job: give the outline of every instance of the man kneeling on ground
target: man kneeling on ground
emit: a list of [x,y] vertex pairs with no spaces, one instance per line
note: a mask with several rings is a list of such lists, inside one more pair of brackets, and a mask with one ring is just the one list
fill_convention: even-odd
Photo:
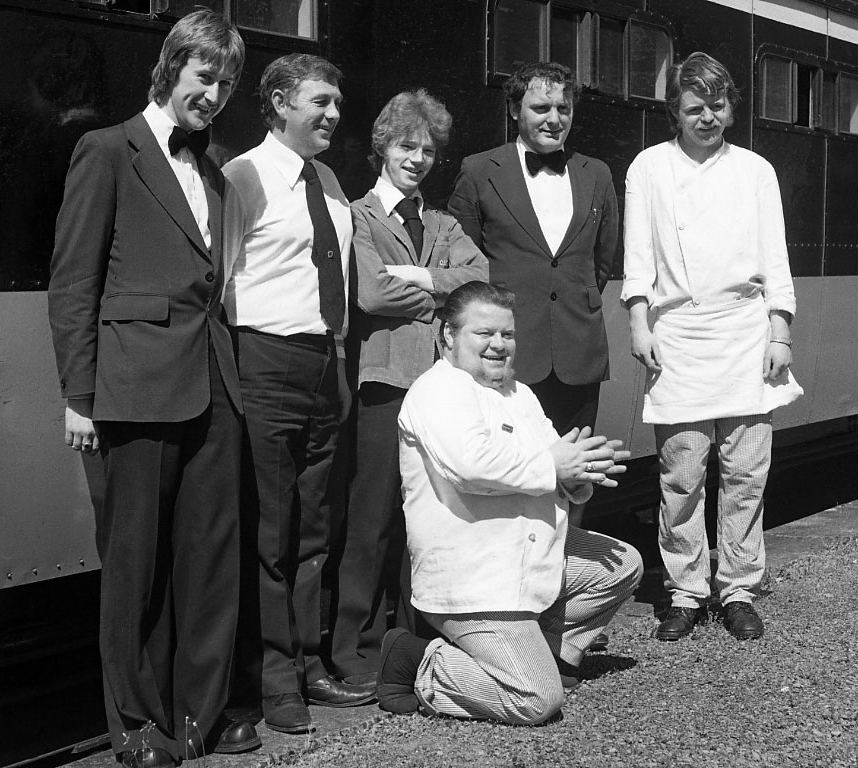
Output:
[[586,649],[635,589],[643,574],[640,554],[629,545],[598,533],[567,526],[568,503],[587,501],[594,484],[616,487],[611,476],[623,472],[621,443],[575,429],[560,439],[529,387],[514,381],[514,293],[476,280],[453,291],[447,300],[441,332],[443,358],[417,380],[406,396],[399,417],[400,455],[408,544],[412,564],[413,604],[446,639],[422,640],[399,628],[388,631],[382,647],[378,694],[380,708],[397,714],[416,711],[521,724],[542,723],[560,710],[565,692],[578,684],[578,667]]

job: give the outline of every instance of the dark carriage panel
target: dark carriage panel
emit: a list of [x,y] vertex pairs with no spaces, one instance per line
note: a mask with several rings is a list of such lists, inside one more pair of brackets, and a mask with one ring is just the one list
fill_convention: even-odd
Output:
[[852,140],[830,141],[829,148],[829,170],[826,194],[826,244],[823,274],[830,276],[858,275],[858,215],[856,215],[856,201],[858,201],[858,142]]
[[824,135],[758,128],[754,134],[754,150],[772,163],[777,173],[785,216],[786,234],[791,270],[794,277],[818,276],[822,274],[825,224],[824,215],[826,150]]
[[735,112],[735,122],[726,135],[730,142],[747,148],[751,147],[752,96],[753,92],[753,71],[751,63],[752,19],[746,12],[698,0],[654,0],[649,4],[650,10],[663,15],[672,21],[677,39],[676,59],[681,60],[694,51],[704,51],[720,61],[728,68],[741,95],[741,100]]

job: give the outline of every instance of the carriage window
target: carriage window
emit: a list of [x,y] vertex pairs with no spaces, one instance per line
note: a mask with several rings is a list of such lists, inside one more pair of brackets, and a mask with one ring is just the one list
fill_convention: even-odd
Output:
[[513,0],[499,0],[495,9],[493,43],[494,55],[492,65],[493,72],[500,75],[510,75],[523,63],[547,59],[547,16],[548,6],[541,2]]
[[792,64],[790,60],[772,56],[764,56],[761,61],[760,74],[761,85],[760,106],[760,116],[764,118],[789,123],[793,123],[792,104]]
[[672,59],[672,42],[666,31],[631,21],[629,41],[629,95],[661,100],[665,98],[667,71]]
[[598,79],[596,87],[601,91],[609,93],[624,94],[624,22],[599,16],[598,22],[597,45],[597,67]]
[[832,131],[837,131],[837,73],[820,70],[819,75],[819,106],[817,127]]
[[238,26],[248,29],[268,32],[306,39],[317,39],[317,0],[232,0],[233,20]]
[[586,87],[591,84],[590,64],[591,60],[591,25],[592,13],[578,13],[555,6],[552,10],[550,40],[550,56],[552,60],[566,65],[574,72],[580,85]]
[[[152,12],[159,15],[166,16],[178,19],[186,15],[200,6],[200,0],[152,0]],[[206,0],[205,6],[213,10],[222,14],[224,10],[224,0]]]
[[840,79],[840,91],[839,130],[847,133],[858,134],[858,77],[841,74]]

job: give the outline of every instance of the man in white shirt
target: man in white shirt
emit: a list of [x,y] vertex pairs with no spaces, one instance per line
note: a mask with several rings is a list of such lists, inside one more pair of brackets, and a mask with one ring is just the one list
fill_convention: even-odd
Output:
[[[732,123],[738,93],[725,66],[699,51],[669,70],[666,104],[676,138],[642,151],[629,168],[626,187],[625,226],[625,277],[621,299],[630,312],[632,355],[648,368],[643,420],[654,425],[661,470],[660,546],[673,605],[655,632],[659,640],[674,641],[691,633],[710,597],[710,563],[704,516],[706,465],[713,433],[719,456],[718,559],[715,587],[725,612],[725,626],[738,640],[761,637],[764,624],[751,603],[758,593],[766,561],[762,534],[763,498],[771,457],[771,411],[803,393],[789,372],[791,357],[790,325],[796,306],[789,266],[780,193],[774,168],[760,155],[727,143],[722,134]],[[648,321],[648,308],[656,310],[652,331]]]
[[328,706],[354,706],[374,699],[373,686],[348,685],[328,673],[319,657],[321,571],[328,552],[329,524],[325,505],[328,480],[339,428],[351,405],[345,376],[343,340],[346,330],[346,296],[352,228],[348,203],[332,171],[313,157],[328,148],[340,115],[340,70],[318,56],[298,54],[278,58],[264,70],[259,89],[268,133],[260,145],[230,162],[223,168],[229,184],[225,216],[227,282],[224,299],[230,324],[235,327],[235,344],[247,424],[242,499],[247,542],[256,542],[258,549],[258,594],[247,594],[249,616],[258,611],[258,622],[241,622],[239,633],[240,657],[261,657],[262,710],[268,726],[291,734],[313,730],[307,702]]
[[[618,220],[616,197],[609,169],[600,161],[565,149],[579,88],[573,73],[565,65],[544,62],[524,65],[507,80],[504,87],[510,116],[516,121],[519,135],[516,141],[464,159],[448,208],[489,261],[491,283],[512,288],[517,296],[515,315],[522,351],[518,359],[516,378],[532,387],[547,415],[561,435],[574,427],[595,426],[601,382],[609,377],[607,338],[603,319],[601,293],[611,272],[616,249]],[[570,519],[579,524],[582,510],[575,510]]]
[[408,543],[412,573],[412,603],[445,639],[421,640],[402,629],[389,630],[382,645],[378,695],[380,708],[401,714],[421,708],[428,713],[529,725],[545,721],[561,708],[564,691],[578,685],[578,667],[587,648],[641,581],[642,561],[635,548],[606,536],[567,525],[567,502],[587,500],[594,483],[615,488],[614,476],[626,468],[615,463],[629,457],[618,442],[590,436],[589,428],[559,437],[530,389],[512,378],[516,346],[512,292],[474,280],[453,291],[445,304],[441,334],[443,357],[415,382],[405,397],[399,419],[401,468]]

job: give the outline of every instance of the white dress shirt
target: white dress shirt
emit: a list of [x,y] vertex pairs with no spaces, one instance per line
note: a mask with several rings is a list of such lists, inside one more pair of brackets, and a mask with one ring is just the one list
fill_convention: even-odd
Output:
[[204,187],[195,158],[188,148],[184,147],[174,156],[170,154],[168,143],[171,134],[176,124],[155,102],[150,102],[142,114],[154,134],[158,144],[177,178],[197,223],[206,246],[211,249],[211,236],[208,224],[208,205]]
[[520,382],[508,394],[479,384],[471,375],[442,359],[416,380],[405,397],[399,416],[400,462],[408,544],[412,567],[412,602],[418,609],[436,613],[462,613],[492,611],[543,611],[556,601],[561,587],[567,522],[565,503],[557,493],[556,470],[549,446],[559,438],[531,390]]
[[573,215],[573,199],[568,167],[559,175],[545,166],[532,177],[525,163],[525,151],[531,151],[519,136],[516,142],[519,158],[530,199],[546,241],[552,253],[556,253],[566,234]]
[[[245,326],[264,332],[284,336],[300,333],[323,335],[329,330],[320,312],[318,270],[312,261],[313,229],[306,198],[306,184],[301,175],[304,161],[269,132],[261,144],[231,161],[223,169],[227,182],[224,219],[225,241],[225,278],[224,304],[230,325]],[[352,228],[349,205],[333,172],[318,160],[313,160],[338,237],[344,282],[347,287]],[[347,327],[346,315],[343,337]]]
[[[402,192],[385,179],[379,176],[375,185],[372,191],[378,198],[385,212],[388,216],[393,215],[400,223],[404,223],[402,216],[395,210],[395,206],[406,197]],[[423,211],[423,199],[418,189],[411,197],[417,205],[418,212],[422,221]]]
[[769,311],[780,310],[795,314],[795,299],[786,246],[782,206],[776,174],[770,163],[754,152],[726,143],[704,163],[698,164],[685,154],[675,139],[644,150],[635,158],[627,173],[624,224],[625,273],[621,299],[624,303],[634,296],[645,296],[651,308],[670,308],[719,304],[763,294]]

